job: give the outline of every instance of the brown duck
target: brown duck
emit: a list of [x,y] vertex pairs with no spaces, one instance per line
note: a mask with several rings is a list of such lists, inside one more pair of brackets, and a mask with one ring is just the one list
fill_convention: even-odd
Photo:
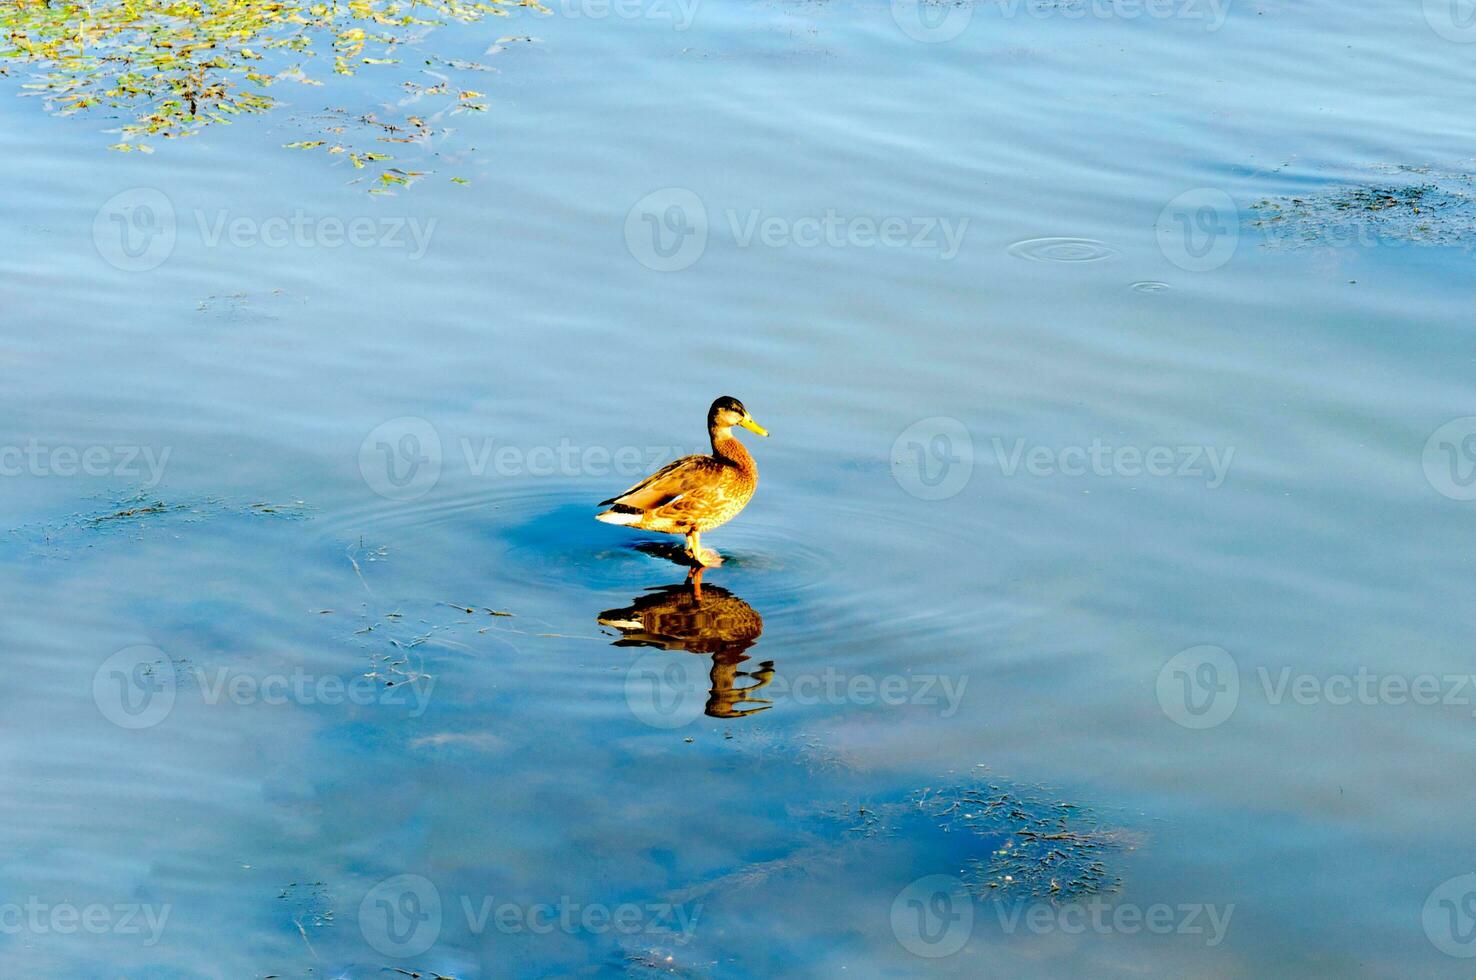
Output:
[[707,423],[712,447],[712,455],[693,455],[678,459],[616,497],[600,502],[610,508],[596,515],[600,521],[664,533],[685,535],[687,554],[700,566],[719,565],[722,560],[715,550],[701,548],[700,533],[730,521],[744,508],[755,492],[758,478],[757,467],[746,449],[731,433],[735,424],[765,437],[769,433],[754,420],[740,401],[727,395],[715,400],[709,410]]

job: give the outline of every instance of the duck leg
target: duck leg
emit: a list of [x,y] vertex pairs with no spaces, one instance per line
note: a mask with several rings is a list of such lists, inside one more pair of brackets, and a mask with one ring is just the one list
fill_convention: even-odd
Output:
[[687,551],[690,557],[701,566],[708,567],[714,567],[722,564],[722,558],[716,551],[709,549],[703,549],[700,544],[700,532],[696,530],[691,530],[686,534]]

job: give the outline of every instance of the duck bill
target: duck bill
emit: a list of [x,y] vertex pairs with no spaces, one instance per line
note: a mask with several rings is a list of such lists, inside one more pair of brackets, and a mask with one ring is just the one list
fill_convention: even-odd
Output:
[[768,431],[750,417],[745,417],[737,423],[742,427],[759,435],[766,437],[769,435]]

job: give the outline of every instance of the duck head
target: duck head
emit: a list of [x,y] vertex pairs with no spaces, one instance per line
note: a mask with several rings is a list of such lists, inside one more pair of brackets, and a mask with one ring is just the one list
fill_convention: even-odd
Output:
[[739,400],[730,396],[721,396],[713,402],[708,414],[708,425],[710,432],[716,433],[723,430],[727,430],[736,425],[762,436],[768,436],[767,430],[758,424]]

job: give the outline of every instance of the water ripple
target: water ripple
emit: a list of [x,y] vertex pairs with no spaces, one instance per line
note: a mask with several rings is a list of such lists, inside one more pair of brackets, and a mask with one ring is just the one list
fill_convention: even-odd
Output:
[[1009,253],[1017,257],[1035,261],[1064,262],[1070,263],[1098,261],[1115,256],[1118,251],[1102,242],[1084,238],[1062,237],[1045,237],[1017,242],[1008,247]]

